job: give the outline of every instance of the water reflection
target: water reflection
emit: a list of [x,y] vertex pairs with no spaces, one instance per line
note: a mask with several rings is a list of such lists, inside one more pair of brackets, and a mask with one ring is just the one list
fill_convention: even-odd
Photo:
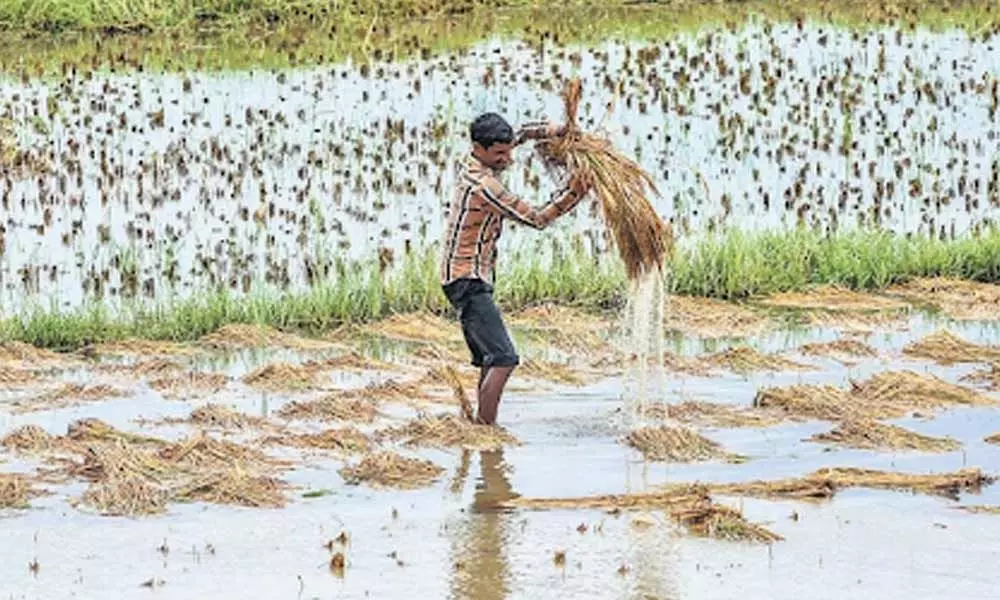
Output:
[[[479,452],[480,476],[477,482],[473,503],[468,518],[459,525],[453,543],[453,575],[451,581],[451,598],[460,599],[495,600],[506,598],[510,591],[510,565],[507,550],[511,530],[509,513],[496,508],[499,502],[517,497],[508,478],[509,465],[505,462],[502,449]],[[464,452],[452,489],[462,489],[458,483],[468,472],[470,453]]]

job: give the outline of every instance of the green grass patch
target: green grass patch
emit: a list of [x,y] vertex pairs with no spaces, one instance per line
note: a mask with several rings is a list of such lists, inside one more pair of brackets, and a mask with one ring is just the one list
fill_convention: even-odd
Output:
[[884,6],[859,0],[743,2],[704,3],[671,1],[634,3],[618,0],[591,4],[582,0],[464,0],[363,0],[356,2],[321,0],[119,0],[115,2],[89,2],[81,0],[0,0],[0,39],[20,50],[0,56],[0,71],[33,75],[57,74],[76,65],[78,69],[151,70],[277,68],[354,60],[401,58],[463,49],[487,38],[520,39],[530,44],[585,43],[614,38],[661,40],[679,32],[692,32],[709,27],[736,26],[755,16],[784,22],[801,19],[854,28],[870,28],[893,22],[906,29],[913,25],[937,29],[961,28],[976,36],[997,29],[1000,19],[992,1],[936,2],[905,0]]
[[[161,340],[190,341],[229,323],[255,323],[308,334],[320,334],[346,322],[366,322],[400,312],[423,311],[450,315],[450,309],[437,281],[438,252],[433,246],[407,255],[389,271],[381,273],[377,259],[354,265],[339,263],[331,279],[298,293],[260,290],[244,296],[226,289],[211,290],[187,299],[149,304],[123,305],[115,309],[98,302],[70,312],[37,305],[0,320],[0,339],[25,341],[45,348],[72,349],[90,343],[136,337]],[[682,242],[668,270],[667,288],[672,293],[734,300],[805,288],[818,284],[835,284],[858,290],[877,290],[918,276],[945,276],[994,283],[1000,282],[1000,230],[990,229],[974,237],[951,240],[900,236],[884,231],[862,230],[828,236],[805,229],[751,233],[733,230]],[[495,296],[504,309],[512,310],[543,302],[558,302],[593,310],[616,311],[624,305],[628,288],[622,264],[615,258],[594,259],[578,245],[561,250],[557,261],[538,259],[539,253],[514,253],[502,258]]]

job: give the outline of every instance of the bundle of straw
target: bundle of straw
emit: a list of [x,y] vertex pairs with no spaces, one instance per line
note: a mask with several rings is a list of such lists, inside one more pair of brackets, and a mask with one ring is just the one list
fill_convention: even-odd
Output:
[[630,279],[636,281],[642,274],[662,269],[665,255],[672,251],[673,241],[670,229],[657,214],[647,197],[646,188],[659,195],[651,176],[636,163],[619,153],[608,140],[593,134],[581,131],[577,123],[577,115],[581,92],[581,83],[578,77],[568,81],[563,93],[566,131],[561,137],[538,141],[536,148],[544,159],[566,167],[572,175],[581,176],[592,185],[602,207],[603,217],[612,234]]

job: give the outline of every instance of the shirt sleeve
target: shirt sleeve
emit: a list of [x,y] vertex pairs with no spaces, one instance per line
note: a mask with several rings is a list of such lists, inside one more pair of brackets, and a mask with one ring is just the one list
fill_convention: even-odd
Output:
[[573,209],[582,199],[584,195],[577,195],[568,185],[564,185],[552,193],[549,203],[540,209],[535,208],[519,197],[513,194],[498,180],[494,177],[487,176],[481,182],[480,191],[488,208],[506,218],[512,219],[524,225],[540,230],[544,229],[556,219]]

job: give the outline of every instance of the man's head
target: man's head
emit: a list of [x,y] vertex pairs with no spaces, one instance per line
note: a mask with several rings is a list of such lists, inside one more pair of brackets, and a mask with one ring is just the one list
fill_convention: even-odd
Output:
[[514,138],[514,131],[510,124],[501,116],[495,113],[485,113],[476,118],[470,125],[470,138],[473,144],[473,155],[485,165],[498,171],[507,168],[512,162],[511,154]]

